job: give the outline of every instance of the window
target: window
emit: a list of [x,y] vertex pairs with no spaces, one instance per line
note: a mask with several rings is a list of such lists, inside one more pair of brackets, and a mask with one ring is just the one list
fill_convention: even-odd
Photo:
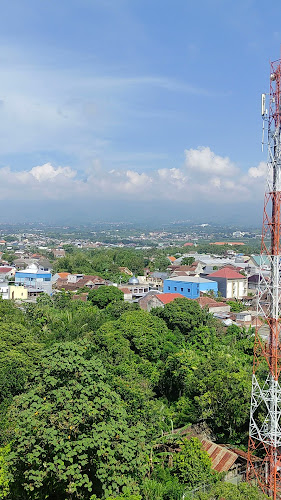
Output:
[[181,288],[181,292],[185,291],[183,290],[185,289]]
[[174,287],[174,290],[177,291],[177,287]]
[[168,286],[168,290],[170,290],[170,286]]
[[190,293],[191,289],[190,291],[190,287],[189,289],[188,287],[187,292]]

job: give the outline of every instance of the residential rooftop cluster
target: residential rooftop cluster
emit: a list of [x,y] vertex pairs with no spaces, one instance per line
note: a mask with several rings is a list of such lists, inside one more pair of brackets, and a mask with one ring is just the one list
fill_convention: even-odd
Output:
[[[23,301],[33,301],[43,294],[53,295],[64,291],[72,293],[75,299],[87,300],[87,291],[103,286],[114,286],[120,289],[124,295],[124,301],[138,303],[141,308],[149,311],[154,307],[161,307],[175,299],[183,297],[197,301],[202,308],[206,308],[227,326],[233,323],[246,326],[256,325],[258,320],[256,313],[256,300],[262,289],[262,284],[259,277],[261,268],[270,276],[269,261],[255,254],[244,254],[237,248],[245,246],[244,242],[228,240],[210,242],[209,248],[213,249],[212,253],[198,253],[196,242],[182,242],[183,254],[166,255],[167,264],[165,270],[152,270],[148,265],[142,274],[136,274],[135,269],[128,266],[119,266],[120,280],[104,277],[95,272],[90,274],[78,272],[57,271],[59,261],[68,255],[69,247],[84,252],[88,249],[100,251],[102,260],[102,248],[109,245],[96,241],[69,239],[55,238],[41,233],[19,233],[16,240],[10,237],[0,240],[2,249],[0,267],[0,291],[2,298]],[[235,311],[228,303],[232,301],[239,303],[239,310]],[[232,236],[241,238],[246,232],[235,231]],[[224,249],[229,248],[222,254],[216,253],[222,242]],[[151,236],[156,237],[167,233],[151,231]],[[153,263],[156,258],[152,256],[148,259]],[[10,257],[9,262],[4,259]]]

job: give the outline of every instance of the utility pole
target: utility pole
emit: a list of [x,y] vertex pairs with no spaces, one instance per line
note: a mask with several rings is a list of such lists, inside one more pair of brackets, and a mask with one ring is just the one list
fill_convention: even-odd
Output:
[[[270,95],[262,94],[262,111],[263,123],[267,125],[268,137],[267,142],[268,148],[267,176],[264,207],[261,253],[261,267],[258,293],[257,316],[263,316],[268,332],[266,339],[262,339],[256,327],[254,357],[252,385],[247,472],[247,480],[257,484],[268,495],[274,500],[281,499],[281,392],[279,381],[281,366],[280,312],[281,286],[280,279],[281,267],[280,263],[281,253],[280,239],[281,231],[280,209],[281,204],[281,60],[271,62],[270,83]],[[270,266],[270,275],[264,270],[265,266]],[[265,105],[268,100],[268,111]],[[264,126],[263,128],[263,143],[264,141]]]

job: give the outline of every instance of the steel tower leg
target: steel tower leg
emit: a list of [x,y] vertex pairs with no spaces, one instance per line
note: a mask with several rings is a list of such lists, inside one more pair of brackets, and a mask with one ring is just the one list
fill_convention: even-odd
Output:
[[263,116],[268,124],[268,170],[263,223],[261,255],[270,262],[271,275],[269,281],[261,265],[258,301],[257,309],[259,314],[263,316],[268,326],[268,338],[263,342],[256,327],[250,418],[247,477],[249,481],[254,481],[261,487],[263,491],[274,499],[281,499],[281,429],[280,425],[281,407],[281,391],[279,383],[279,378],[281,366],[280,347],[280,302],[281,296],[280,275],[281,271],[280,262],[281,255],[280,242],[281,175],[281,120],[281,98],[280,94],[281,86],[281,61],[274,61],[271,65],[269,105],[269,115],[263,110]]

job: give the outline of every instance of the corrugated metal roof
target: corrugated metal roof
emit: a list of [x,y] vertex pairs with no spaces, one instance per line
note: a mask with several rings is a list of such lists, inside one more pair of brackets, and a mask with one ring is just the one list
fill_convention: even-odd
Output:
[[[231,445],[223,445],[229,448],[227,449],[230,449],[240,457],[241,457],[246,460],[247,460],[248,456],[248,453],[244,451],[234,447]],[[254,462],[261,462],[262,460],[262,459],[253,455],[251,455],[251,461]]]
[[209,455],[212,461],[212,468],[218,472],[226,472],[230,469],[237,459],[238,455],[232,451],[229,450],[206,439],[202,439],[201,441],[204,449]]

